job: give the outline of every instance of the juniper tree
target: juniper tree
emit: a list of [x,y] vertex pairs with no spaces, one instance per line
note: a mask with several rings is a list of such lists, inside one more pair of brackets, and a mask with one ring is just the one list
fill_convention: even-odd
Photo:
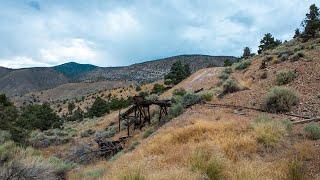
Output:
[[249,58],[251,55],[251,51],[249,47],[245,47],[244,50],[243,54],[243,58]]
[[260,42],[258,53],[260,54],[264,51],[267,50],[272,49],[281,44],[281,41],[277,39],[274,38],[271,34],[272,33],[268,33],[266,34],[265,34],[263,38]]
[[302,25],[304,28],[303,37],[306,39],[314,38],[316,35],[316,34],[320,29],[320,15],[319,8],[314,4],[312,4],[309,9],[309,13],[306,14],[306,18],[305,19],[302,23]]

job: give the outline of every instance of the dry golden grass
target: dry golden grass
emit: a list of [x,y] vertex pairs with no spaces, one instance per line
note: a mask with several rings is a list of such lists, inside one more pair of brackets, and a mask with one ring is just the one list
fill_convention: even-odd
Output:
[[[257,139],[257,132],[253,129],[250,120],[244,120],[239,121],[235,120],[217,121],[208,120],[206,116],[202,119],[193,120],[189,119],[187,122],[172,124],[160,129],[155,136],[149,138],[143,141],[136,150],[126,153],[108,165],[108,173],[103,174],[100,178],[103,179],[167,179],[203,179],[210,177],[219,177],[223,179],[264,179],[285,178],[289,176],[286,167],[289,167],[289,159],[280,160],[271,158],[267,159],[262,157],[259,153],[261,147]],[[194,155],[200,150],[204,152],[204,156],[200,158]],[[194,168],[195,164],[198,164],[198,168]]]

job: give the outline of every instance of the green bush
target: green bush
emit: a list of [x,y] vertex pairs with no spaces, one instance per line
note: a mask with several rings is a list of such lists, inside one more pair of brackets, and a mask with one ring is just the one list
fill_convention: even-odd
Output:
[[201,94],[201,99],[205,101],[210,102],[212,100],[213,96],[214,95],[210,92],[206,92]]
[[279,85],[284,85],[289,83],[292,82],[297,75],[295,72],[286,70],[285,71],[281,71],[277,73],[276,78],[276,84]]
[[72,169],[76,166],[74,163],[69,163],[65,162],[62,160],[56,157],[53,156],[48,159],[48,160],[50,164],[54,167],[56,172],[60,177],[64,177],[66,172]]
[[227,80],[229,78],[229,74],[225,73],[226,72],[221,72],[218,77],[219,79],[223,80]]
[[177,88],[179,89],[174,89],[173,94],[175,96],[183,96],[188,92],[183,88]]
[[232,79],[229,79],[227,80],[222,84],[223,94],[233,93],[241,90],[241,88],[236,81]]
[[88,137],[94,134],[95,132],[95,131],[91,129],[87,129],[89,130],[86,130],[82,132],[81,132],[80,136],[83,137]]
[[107,103],[106,101],[99,97],[97,98],[96,98],[92,106],[89,108],[88,113],[89,117],[93,118],[94,117],[100,117],[110,112],[110,108]]
[[155,94],[152,94],[148,96],[144,99],[151,101],[155,101],[159,99],[159,96]]
[[238,70],[242,70],[248,68],[251,64],[251,60],[243,60],[237,63],[235,63],[235,69]]
[[62,121],[61,120],[58,116],[50,107],[50,105],[45,103],[46,104],[38,105],[29,105],[23,108],[22,112],[20,116],[17,121],[16,125],[24,129],[31,130],[39,129],[42,130],[46,130],[52,128],[58,128],[62,125]]
[[135,149],[140,143],[139,141],[133,141],[131,145],[129,146],[128,150],[131,151]]
[[210,153],[204,150],[200,149],[196,149],[189,159],[189,163],[192,171],[198,171],[204,174],[209,178],[207,179],[213,180],[222,179],[223,175],[222,175],[224,167],[220,159],[211,155]]
[[133,170],[131,171],[122,173],[120,179],[121,180],[146,180],[146,179],[141,173],[139,170]]
[[255,134],[257,141],[265,146],[265,147],[269,147],[274,148],[282,138],[286,135],[287,131],[285,125],[279,121],[273,120],[268,117],[269,116],[263,115],[261,116],[260,116],[254,121],[253,126]]
[[70,133],[64,130],[56,129],[49,129],[51,130],[44,131],[42,132],[38,130],[31,131],[31,132],[28,138],[28,143],[33,146],[36,147],[47,147],[53,145],[58,145],[67,143],[71,141],[73,136],[75,135],[74,132],[70,132]]
[[189,93],[185,94],[182,98],[182,104],[184,108],[186,108],[196,104],[200,102],[201,100],[200,96],[198,94],[192,93]]
[[289,179],[294,180],[303,180],[304,178],[305,171],[303,166],[303,162],[297,159],[292,160],[289,164],[288,171],[289,169]]
[[190,68],[188,64],[184,64],[180,61],[176,61],[178,62],[173,63],[171,67],[170,72],[164,77],[165,83],[169,78],[173,85],[175,85],[179,83],[183,80],[191,75],[191,73]]
[[320,126],[318,124],[314,123],[309,123],[311,124],[306,125],[304,129],[305,132],[307,137],[313,140],[315,140],[320,139]]
[[11,135],[9,131],[1,130],[0,128],[0,144],[2,144],[7,141],[11,140],[12,136],[11,138]]
[[141,91],[141,87],[140,86],[136,86],[135,90],[138,92]]
[[231,67],[228,67],[224,68],[223,72],[227,74],[231,74],[232,72],[232,68]]
[[274,87],[268,92],[266,97],[262,106],[262,108],[269,112],[286,112],[291,110],[292,106],[296,105],[299,101],[299,98],[296,92],[294,92],[291,90],[287,88],[283,87]]
[[183,113],[184,109],[182,105],[183,104],[178,103],[177,104],[173,104],[172,107],[169,108],[169,116],[170,118],[174,118],[178,116]]
[[154,86],[152,90],[152,93],[158,94],[162,94],[165,90],[165,89],[164,85],[156,83],[155,85],[154,83]]
[[288,132],[291,132],[293,127],[293,122],[288,119],[285,119],[281,121],[281,122]]
[[295,54],[290,57],[290,61],[296,61],[301,60],[299,59],[305,57],[305,56],[303,52],[296,52]]
[[150,128],[148,129],[144,132],[142,137],[144,138],[148,138],[150,135],[154,133],[154,129]]

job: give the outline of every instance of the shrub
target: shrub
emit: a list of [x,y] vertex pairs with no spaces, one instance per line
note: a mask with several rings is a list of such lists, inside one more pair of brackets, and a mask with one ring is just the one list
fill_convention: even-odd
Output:
[[139,94],[139,96],[143,97],[147,97],[149,94],[149,92],[145,91],[140,91]]
[[173,104],[171,108],[170,106],[169,112],[169,116],[170,118],[174,118],[178,116],[183,113],[184,109],[182,105],[183,104],[178,103],[177,104]]
[[165,87],[161,84],[156,83],[155,85],[154,83],[154,86],[152,90],[152,93],[159,94],[163,93],[165,91]]
[[134,170],[130,171],[121,173],[121,175],[120,180],[144,180],[146,179],[141,173],[139,170]]
[[99,97],[97,98],[96,98],[92,106],[89,108],[88,113],[89,117],[100,117],[104,115],[105,114],[110,112],[110,109],[106,101]]
[[289,120],[289,119],[285,119],[281,121],[281,122],[285,128],[286,128],[287,132],[291,132],[293,127],[293,125],[292,121]]
[[25,149],[15,145],[13,142],[7,142],[0,145],[0,162],[1,160],[0,167],[0,179],[64,179],[63,175],[59,173],[59,168],[43,157],[36,151],[31,148],[27,148]]
[[1,130],[0,131],[0,144],[4,144],[3,143],[10,140],[11,139],[11,135],[9,131]]
[[32,131],[29,136],[28,140],[29,144],[35,147],[47,147],[51,145],[58,145],[67,143],[71,141],[72,139],[73,134],[71,132],[70,134],[66,131],[58,129],[49,129],[51,130],[43,131],[43,132],[36,130]]
[[51,109],[49,104],[45,103],[46,104],[38,105],[29,105],[23,108],[21,116],[18,118],[17,122],[17,126],[18,126],[24,129],[31,130],[38,129],[42,130],[46,130],[52,128],[59,128],[62,124],[62,123],[61,119],[57,116],[52,109]]
[[62,160],[56,157],[53,156],[48,159],[49,162],[55,169],[56,174],[61,177],[64,177],[66,172],[74,168],[75,166],[75,164],[73,163],[69,163],[65,162]]
[[95,131],[91,129],[87,129],[89,130],[86,130],[82,132],[81,132],[80,136],[83,137],[88,137],[94,134],[95,132]]
[[144,132],[142,137],[144,138],[148,138],[150,135],[154,133],[154,129],[150,128],[151,129],[148,129]]
[[139,141],[133,141],[129,148],[127,149],[130,151],[134,150],[140,143]]
[[288,60],[289,58],[289,54],[285,53],[281,54],[278,56],[280,61],[282,61],[283,62]]
[[300,52],[298,52],[296,53],[290,57],[290,61],[298,61],[299,59],[304,57],[305,56],[304,53]]
[[201,100],[200,96],[194,93],[189,93],[185,94],[182,98],[182,104],[184,108],[189,107],[200,102]]
[[141,91],[141,87],[140,86],[136,86],[135,90],[138,92]]
[[291,110],[292,106],[296,105],[299,101],[299,98],[297,94],[289,89],[282,87],[274,87],[268,92],[266,97],[264,101],[263,107],[266,111],[271,112],[286,112]]
[[102,138],[102,139],[114,137],[117,132],[117,127],[115,125],[111,125],[113,126],[109,126],[105,131],[99,131],[95,133],[95,137],[98,138]]
[[238,70],[242,70],[248,68],[251,64],[251,60],[243,60],[237,63],[235,63],[235,69]]
[[253,125],[254,130],[257,141],[262,144],[266,147],[269,147],[274,148],[281,139],[286,133],[286,129],[284,125],[281,122],[275,121],[264,115],[265,116],[261,116],[256,119]]
[[174,89],[173,94],[175,96],[183,96],[187,93],[185,89],[183,88],[177,88],[179,89]]
[[191,170],[196,171],[198,171],[204,174],[211,180],[222,179],[223,175],[223,168],[224,168],[222,163],[221,160],[214,156],[209,153],[208,151],[200,149],[196,149],[189,159],[189,163],[191,167]]
[[279,71],[281,72],[277,73],[276,78],[276,84],[279,85],[284,85],[289,83],[293,81],[296,76],[297,76],[295,72],[286,70],[284,71]]
[[236,81],[232,79],[229,79],[227,80],[222,84],[223,94],[226,94],[236,92],[240,90],[241,90],[241,88],[237,83]]
[[232,72],[232,68],[231,67],[228,67],[224,68],[223,72],[227,74],[231,74]]
[[303,180],[304,175],[304,171],[303,162],[297,159],[293,159],[295,160],[290,161],[288,165],[288,171],[289,171],[288,173],[289,179],[294,180]]
[[267,71],[263,71],[260,75],[260,79],[266,79],[268,76],[268,72]]
[[320,139],[320,127],[319,125],[314,123],[309,123],[311,124],[306,125],[304,129],[305,132],[307,137],[313,140],[315,140]]
[[223,80],[227,80],[229,78],[229,74],[225,73],[226,72],[221,72],[218,77],[219,79]]
[[209,92],[204,92],[206,93],[202,93],[201,96],[201,100],[207,101],[210,102],[212,100],[213,96],[213,94]]
[[144,99],[151,101],[155,101],[159,99],[159,96],[155,94],[152,94],[148,96]]

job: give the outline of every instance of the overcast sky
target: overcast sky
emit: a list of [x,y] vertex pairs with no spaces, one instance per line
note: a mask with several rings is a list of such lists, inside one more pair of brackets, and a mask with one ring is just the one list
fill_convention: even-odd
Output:
[[71,61],[94,64],[101,66],[113,66],[128,65],[134,63],[176,55],[187,54],[228,55],[240,56],[244,46],[248,46],[255,52],[263,34],[270,32],[277,38],[283,40],[290,39],[293,35],[294,29],[298,27],[312,3],[316,3],[316,0],[208,0],[0,0],[0,66],[15,68],[37,66],[51,66]]

